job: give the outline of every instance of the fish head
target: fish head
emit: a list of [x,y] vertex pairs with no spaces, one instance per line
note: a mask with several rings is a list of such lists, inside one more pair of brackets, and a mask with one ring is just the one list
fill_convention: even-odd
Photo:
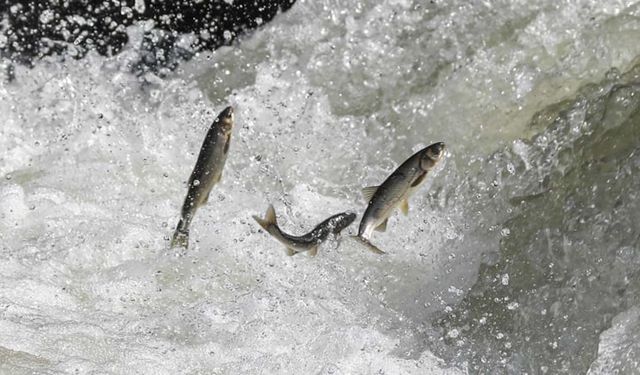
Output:
[[234,122],[234,110],[232,106],[228,106],[219,114],[216,120],[223,130],[224,129],[225,131],[229,131],[232,129]]
[[442,158],[444,154],[445,148],[445,142],[437,142],[423,149],[420,156],[420,168],[425,171],[431,170]]
[[335,215],[330,221],[328,225],[332,228],[332,232],[336,234],[340,233],[344,229],[350,225],[356,218],[356,214],[351,212],[346,212]]

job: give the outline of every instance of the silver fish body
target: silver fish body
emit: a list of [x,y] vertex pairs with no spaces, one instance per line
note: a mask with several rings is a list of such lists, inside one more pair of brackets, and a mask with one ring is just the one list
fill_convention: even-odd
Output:
[[188,191],[181,210],[181,216],[171,242],[171,247],[188,247],[189,237],[189,226],[198,208],[207,203],[211,190],[221,179],[229,148],[234,120],[234,109],[230,106],[222,111],[213,122],[206,135],[199,153],[197,161],[188,181]]
[[328,238],[332,234],[337,235],[354,221],[356,217],[355,213],[346,212],[337,214],[330,217],[319,224],[312,230],[308,233],[300,236],[293,236],[282,231],[278,226],[274,208],[270,205],[267,211],[264,219],[257,216],[253,216],[260,226],[286,247],[287,255],[291,256],[301,252],[309,252],[310,255],[315,256],[318,250],[318,246]]
[[363,189],[363,193],[369,204],[361,220],[356,238],[367,246],[369,250],[380,254],[385,253],[369,242],[374,230],[385,231],[388,217],[394,212],[396,208],[400,207],[404,214],[408,214],[408,199],[418,189],[430,170],[432,170],[441,159],[444,153],[445,145],[442,141],[431,145],[417,152],[402,164],[379,186],[374,186]]

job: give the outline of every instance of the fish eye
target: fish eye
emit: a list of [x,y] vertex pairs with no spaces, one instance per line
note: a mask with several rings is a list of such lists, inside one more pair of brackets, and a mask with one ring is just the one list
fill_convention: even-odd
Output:
[[445,145],[443,142],[439,142],[434,144],[427,148],[426,153],[425,153],[429,158],[437,160],[443,155],[445,147]]

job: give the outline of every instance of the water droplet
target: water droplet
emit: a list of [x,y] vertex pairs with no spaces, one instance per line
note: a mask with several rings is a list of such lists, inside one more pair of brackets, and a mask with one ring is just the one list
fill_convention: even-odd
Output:
[[503,274],[501,280],[501,284],[506,286],[509,285],[509,274]]

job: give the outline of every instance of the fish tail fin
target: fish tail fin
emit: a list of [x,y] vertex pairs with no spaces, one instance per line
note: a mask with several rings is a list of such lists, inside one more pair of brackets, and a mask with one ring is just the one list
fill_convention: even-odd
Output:
[[186,227],[184,220],[181,218],[178,224],[171,241],[170,246],[172,248],[180,247],[184,248],[188,248],[189,240],[189,230],[187,225]]
[[360,243],[367,247],[368,250],[374,253],[379,254],[386,254],[386,253],[374,245],[368,240],[360,236],[350,236],[350,238],[352,238],[356,240]]
[[170,247],[173,248],[179,247],[187,249],[188,248],[189,240],[189,234],[188,230],[184,231],[180,230],[181,229],[176,229],[176,230],[171,241]]
[[269,205],[269,206],[265,214],[265,215],[264,219],[256,215],[253,215],[253,217],[256,221],[264,230],[268,230],[268,227],[272,225],[277,225],[277,221],[275,211],[273,205]]

